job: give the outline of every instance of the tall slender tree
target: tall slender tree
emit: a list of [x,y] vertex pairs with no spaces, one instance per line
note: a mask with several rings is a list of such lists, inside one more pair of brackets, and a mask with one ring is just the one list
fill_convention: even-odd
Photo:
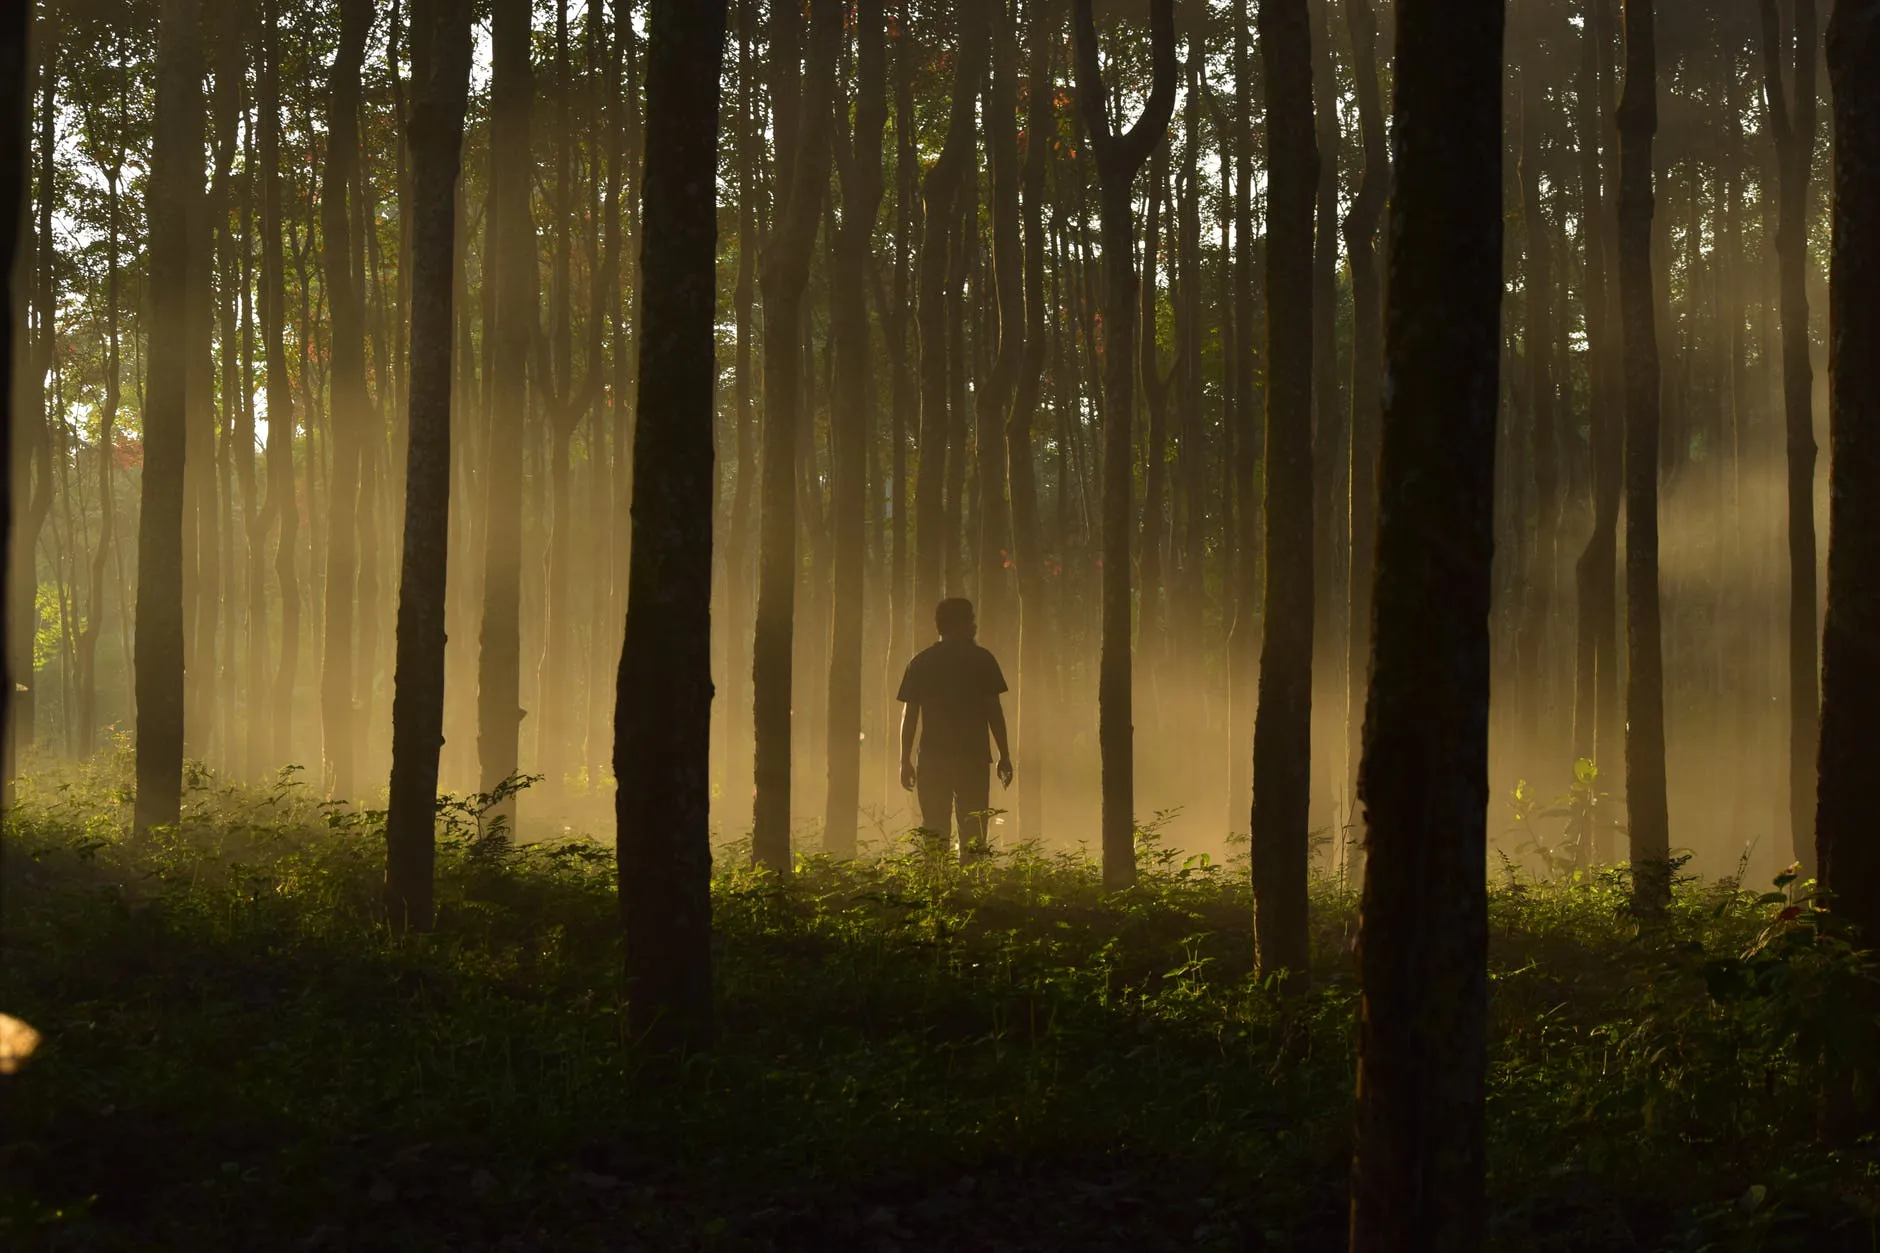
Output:
[[201,193],[204,113],[198,0],[163,0],[159,16],[156,108],[149,205],[151,302],[146,393],[143,409],[144,487],[139,515],[137,608],[135,617],[136,791],[133,822],[138,832],[177,822],[180,815],[184,735],[183,486],[187,392],[184,358],[184,302],[190,267],[207,261],[192,254],[188,222]]
[[320,201],[324,283],[331,320],[331,400],[329,417],[333,463],[328,503],[323,647],[320,697],[323,752],[328,795],[350,800],[355,794],[359,731],[355,717],[355,625],[360,479],[368,431],[370,401],[366,384],[365,295],[355,275],[355,227],[362,237],[370,227],[361,209],[361,67],[373,19],[373,0],[341,0],[339,41],[327,83],[327,158]]
[[[6,15],[4,32],[0,34],[0,82],[7,84],[0,106],[0,275],[5,275],[10,289],[22,251],[23,222],[29,197],[26,173],[30,111],[29,55],[31,16],[28,6],[20,5]],[[14,418],[16,371],[22,363],[17,360],[17,309],[11,297],[0,304],[0,589],[11,588]],[[10,732],[9,709],[14,687],[13,650],[0,646],[0,739]],[[10,756],[4,780],[0,780],[0,810],[11,806],[13,781]],[[4,636],[16,629],[9,622]]]
[[1625,84],[1618,113],[1619,163],[1618,258],[1624,365],[1627,649],[1626,734],[1627,799],[1636,909],[1647,914],[1659,912],[1669,900],[1670,880],[1664,725],[1664,690],[1658,566],[1658,480],[1660,457],[1660,376],[1651,267],[1653,200],[1652,142],[1658,125],[1653,0],[1625,0]]
[[[616,705],[617,842],[629,1020],[635,1032],[669,1042],[700,1042],[712,1023],[708,756],[711,700],[710,613],[712,555],[714,362],[717,225],[716,198],[719,89],[727,20],[725,0],[654,0],[649,28],[640,297],[641,352],[634,451],[633,552]],[[832,5],[818,4],[817,21],[827,24]]]
[[1808,878],[1815,874],[1815,784],[1819,707],[1817,631],[1817,552],[1814,511],[1816,454],[1807,288],[1808,267],[1809,187],[1816,144],[1816,0],[1792,0],[1786,33],[1775,0],[1759,0],[1766,118],[1776,148],[1778,220],[1774,246],[1779,278],[1783,400],[1786,432],[1788,573],[1788,808],[1793,856]]
[[1480,1249],[1486,1232],[1484,1120],[1487,1016],[1486,832],[1491,580],[1500,338],[1503,0],[1398,0],[1384,387],[1373,644],[1360,782],[1368,848],[1358,934],[1361,1005],[1350,1239],[1352,1253]]
[[[812,0],[807,60],[799,99],[792,102],[794,146],[786,169],[780,161],[777,183],[781,216],[764,248],[760,275],[765,323],[765,395],[762,446],[759,586],[753,647],[754,774],[753,859],[760,866],[787,873],[791,866],[792,671],[795,625],[798,425],[801,419],[804,352],[804,299],[809,280],[811,252],[827,190],[836,63],[842,31],[840,0]],[[789,56],[786,92],[796,92],[794,54],[772,47],[772,56]],[[787,25],[802,20],[787,6],[772,9],[773,23]],[[781,128],[777,137],[781,152],[785,142]]]
[[834,534],[832,609],[828,678],[826,848],[839,856],[855,854],[861,775],[863,644],[869,443],[874,436],[873,355],[867,316],[868,265],[883,193],[882,155],[887,116],[885,18],[882,0],[859,0],[856,29],[858,74],[852,138],[840,134],[835,142],[843,205],[830,250],[831,314],[837,361],[837,387],[831,425],[833,464],[830,524]]
[[385,902],[392,926],[428,929],[431,922],[435,819],[439,761],[443,740],[445,616],[449,537],[456,207],[471,55],[470,0],[414,0],[412,15],[412,94],[408,126],[412,171],[412,313],[403,548],[397,630]]
[[1252,868],[1256,913],[1256,958],[1263,971],[1287,969],[1303,976],[1310,960],[1307,921],[1313,638],[1313,237],[1319,161],[1313,118],[1311,31],[1307,0],[1261,0],[1258,19],[1264,66],[1268,158],[1266,291],[1268,308],[1265,449],[1265,609],[1253,751]]
[[1871,801],[1873,746],[1880,738],[1880,535],[1880,344],[1880,314],[1872,295],[1880,286],[1880,74],[1880,4],[1872,0],[1836,0],[1827,32],[1827,63],[1831,86],[1834,158],[1829,301],[1830,500],[1827,605],[1822,643],[1823,689],[1816,833],[1821,880],[1833,904],[1870,946],[1880,934],[1880,844],[1873,839]]
[[1133,184],[1144,163],[1163,140],[1172,114],[1178,85],[1173,0],[1151,0],[1149,11],[1153,73],[1150,94],[1136,123],[1120,135],[1113,129],[1107,107],[1091,0],[1073,0],[1077,103],[1098,171],[1104,280],[1103,341],[1102,641],[1099,674],[1099,731],[1102,789],[1101,847],[1104,884],[1116,890],[1135,880],[1131,633],[1131,551],[1134,465],[1133,426],[1137,380],[1136,339],[1137,274],[1134,253]]

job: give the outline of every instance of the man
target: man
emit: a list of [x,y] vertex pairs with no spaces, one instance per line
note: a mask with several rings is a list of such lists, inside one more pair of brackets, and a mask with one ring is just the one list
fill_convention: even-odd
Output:
[[[983,818],[990,805],[988,733],[998,749],[997,769],[1002,785],[1009,787],[1013,777],[1005,720],[999,697],[1008,689],[995,656],[975,642],[976,622],[972,602],[962,598],[943,599],[935,609],[935,624],[941,639],[915,656],[908,664],[897,698],[905,704],[901,738],[901,780],[903,788],[917,792],[924,830],[937,839],[950,842],[952,819],[957,816],[962,861],[969,861],[987,849]],[[918,771],[913,752],[919,735]]]

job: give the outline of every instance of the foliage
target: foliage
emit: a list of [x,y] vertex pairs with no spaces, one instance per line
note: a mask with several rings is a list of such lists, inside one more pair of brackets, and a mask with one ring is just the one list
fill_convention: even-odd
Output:
[[[1332,883],[1317,884],[1312,981],[1261,985],[1251,974],[1251,899],[1243,867],[1183,857],[1145,830],[1139,885],[1107,896],[1087,855],[1021,845],[963,869],[942,850],[904,841],[867,863],[807,858],[787,880],[721,862],[714,893],[722,1042],[713,1053],[660,1064],[627,1039],[618,1001],[613,852],[587,839],[515,845],[478,824],[489,797],[450,802],[440,844],[437,932],[396,937],[379,922],[380,816],[321,806],[290,767],[265,788],[231,788],[197,771],[180,829],[126,835],[121,757],[64,778],[27,780],[8,832],[3,1007],[45,1033],[39,1055],[3,1089],[9,1120],[0,1137],[0,1242],[10,1247],[1105,1248],[1333,1248],[1343,1232],[1356,994],[1348,951],[1356,900]],[[1818,1145],[1819,1098],[1849,1055],[1874,1055],[1873,965],[1789,894],[1685,881],[1665,922],[1643,931],[1629,917],[1623,868],[1555,881],[1508,875],[1494,889],[1489,1113],[1494,1244],[1497,1248],[1868,1248],[1880,1196],[1871,1151]]]

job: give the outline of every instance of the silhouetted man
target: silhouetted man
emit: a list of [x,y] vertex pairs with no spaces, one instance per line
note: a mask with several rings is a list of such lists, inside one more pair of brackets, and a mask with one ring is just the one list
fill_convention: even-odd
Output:
[[[1010,787],[1013,771],[1000,695],[1008,688],[993,653],[975,643],[976,623],[972,602],[962,598],[948,598],[935,607],[935,624],[941,639],[915,656],[908,664],[897,698],[905,704],[901,738],[901,781],[904,789],[917,792],[924,830],[943,841],[950,839],[952,820],[956,814],[963,862],[985,851],[984,814],[990,807],[988,734],[998,749],[997,770],[1003,786]],[[918,771],[914,754],[917,732],[919,736]]]

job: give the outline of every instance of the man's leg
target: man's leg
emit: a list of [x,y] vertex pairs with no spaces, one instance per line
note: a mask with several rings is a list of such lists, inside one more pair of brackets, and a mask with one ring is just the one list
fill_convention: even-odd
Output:
[[989,855],[986,813],[990,808],[990,767],[981,761],[963,765],[955,775],[955,801],[959,815],[961,854],[962,863],[966,864]]
[[953,787],[950,775],[940,762],[924,757],[918,763],[916,793],[921,813],[920,831],[924,838],[945,848],[949,845],[951,807],[953,802]]

